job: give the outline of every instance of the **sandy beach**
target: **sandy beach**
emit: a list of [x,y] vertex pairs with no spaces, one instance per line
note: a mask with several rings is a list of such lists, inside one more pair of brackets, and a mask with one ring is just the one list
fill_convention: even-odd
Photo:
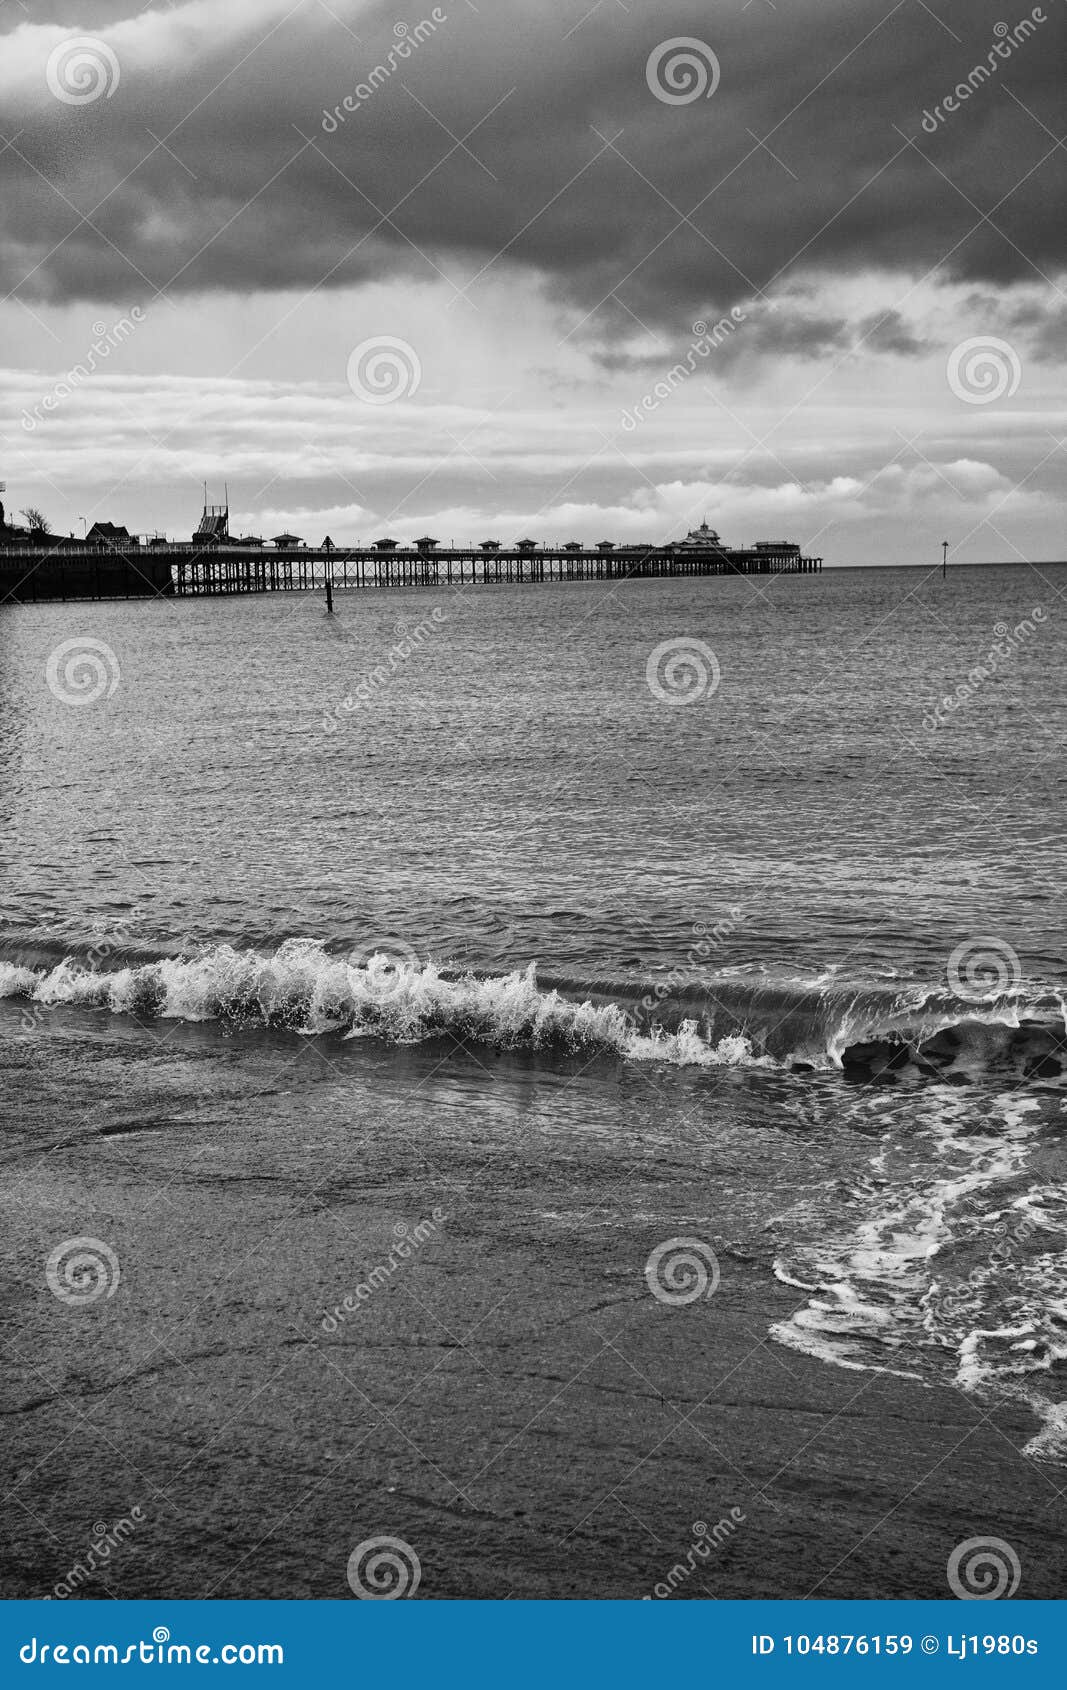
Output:
[[[1012,1543],[1022,1563],[1021,1598],[1061,1595],[1065,1521],[1058,1470],[1021,1457],[1034,1416],[888,1376],[829,1367],[768,1342],[768,1327],[798,1305],[731,1196],[738,1169],[700,1122],[684,1144],[612,1142],[597,1121],[625,1090],[635,1126],[656,1116],[656,1084],[609,1061],[538,1073],[520,1057],[477,1053],[492,1071],[492,1112],[485,1105],[485,1070],[444,1046],[401,1053],[294,1039],[285,1053],[254,1037],[183,1026],[147,1043],[133,1025],[57,1011],[47,1032],[50,1066],[32,1037],[3,1040],[3,1082],[12,1120],[5,1142],[4,1257],[15,1290],[4,1307],[6,1456],[11,1531],[3,1595],[345,1597],[349,1553],[375,1535],[399,1536],[419,1555],[422,1597],[733,1597],[944,1597],[946,1558],[961,1540],[992,1534]],[[722,1273],[715,1296],[681,1308],[650,1297],[642,1272],[649,1249],[669,1231],[712,1237]],[[73,1308],[51,1293],[40,1269],[56,1236],[106,1239],[122,1266],[114,1293]],[[71,1571],[90,1552],[94,1529],[132,1518],[86,1580]],[[358,1295],[402,1235],[422,1226],[406,1261]],[[377,1115],[366,1113],[359,1076],[376,1072]],[[85,1103],[73,1109],[62,1070],[80,1075]]]

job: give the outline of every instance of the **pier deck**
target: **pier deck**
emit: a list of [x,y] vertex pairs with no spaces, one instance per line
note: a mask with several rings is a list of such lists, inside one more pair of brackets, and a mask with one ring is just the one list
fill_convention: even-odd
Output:
[[494,585],[648,578],[821,572],[823,560],[791,550],[754,549],[702,551],[685,547],[589,547],[579,551],[551,548],[486,550],[466,548],[382,551],[374,548],[333,548],[182,544],[89,547],[73,542],[0,549],[0,603],[154,596],[208,596],[322,590],[329,575],[335,589],[375,589],[453,585]]

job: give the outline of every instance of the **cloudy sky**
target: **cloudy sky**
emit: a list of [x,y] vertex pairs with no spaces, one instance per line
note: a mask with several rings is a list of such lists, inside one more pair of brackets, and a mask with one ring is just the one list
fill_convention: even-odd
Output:
[[207,480],[216,499],[228,480],[234,530],[362,540],[392,536],[668,539],[707,515],[731,542],[792,537],[831,563],[930,561],[947,537],[958,560],[1064,557],[1065,148],[1058,144],[1067,25],[1064,0],[929,0],[446,0],[441,4],[334,0],[0,0],[2,476],[10,508],[39,505],[61,533],[98,518],[188,536]]

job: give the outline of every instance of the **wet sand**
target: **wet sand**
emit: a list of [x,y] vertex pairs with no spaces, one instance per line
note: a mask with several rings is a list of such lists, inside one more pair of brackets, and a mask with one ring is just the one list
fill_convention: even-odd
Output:
[[[1017,1407],[984,1408],[956,1391],[828,1367],[768,1342],[768,1327],[797,1307],[798,1294],[772,1278],[770,1247],[738,1206],[739,1164],[711,1133],[657,1132],[657,1080],[607,1061],[558,1065],[423,1047],[411,1053],[219,1035],[218,1028],[138,1027],[62,1011],[24,1038],[11,1005],[0,1006],[0,1083],[3,1087],[4,1429],[8,1526],[2,1595],[45,1596],[86,1556],[98,1525],[144,1516],[73,1595],[345,1598],[350,1551],[375,1535],[404,1538],[421,1561],[420,1597],[645,1597],[688,1557],[696,1522],[735,1524],[674,1588],[673,1597],[944,1597],[951,1549],[976,1535],[1004,1538],[1021,1559],[1020,1598],[1062,1595],[1065,1539],[1064,1470],[1020,1455],[1036,1421]],[[695,1233],[713,1242],[722,1273],[715,1296],[681,1308],[650,1296],[642,1271],[650,1250],[665,1237]],[[75,1307],[49,1291],[43,1264],[58,1241],[81,1235],[106,1241],[121,1265],[115,1294]],[[362,1301],[356,1288],[437,1210],[441,1217]],[[325,1331],[322,1317],[348,1297],[354,1310]],[[621,1112],[635,1127],[621,1144],[611,1125]]]

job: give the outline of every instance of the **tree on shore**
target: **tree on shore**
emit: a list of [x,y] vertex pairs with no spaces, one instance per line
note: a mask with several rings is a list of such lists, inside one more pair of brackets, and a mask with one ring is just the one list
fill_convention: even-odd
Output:
[[31,533],[39,533],[46,534],[50,532],[50,525],[41,511],[34,507],[24,508],[20,513],[24,517]]

